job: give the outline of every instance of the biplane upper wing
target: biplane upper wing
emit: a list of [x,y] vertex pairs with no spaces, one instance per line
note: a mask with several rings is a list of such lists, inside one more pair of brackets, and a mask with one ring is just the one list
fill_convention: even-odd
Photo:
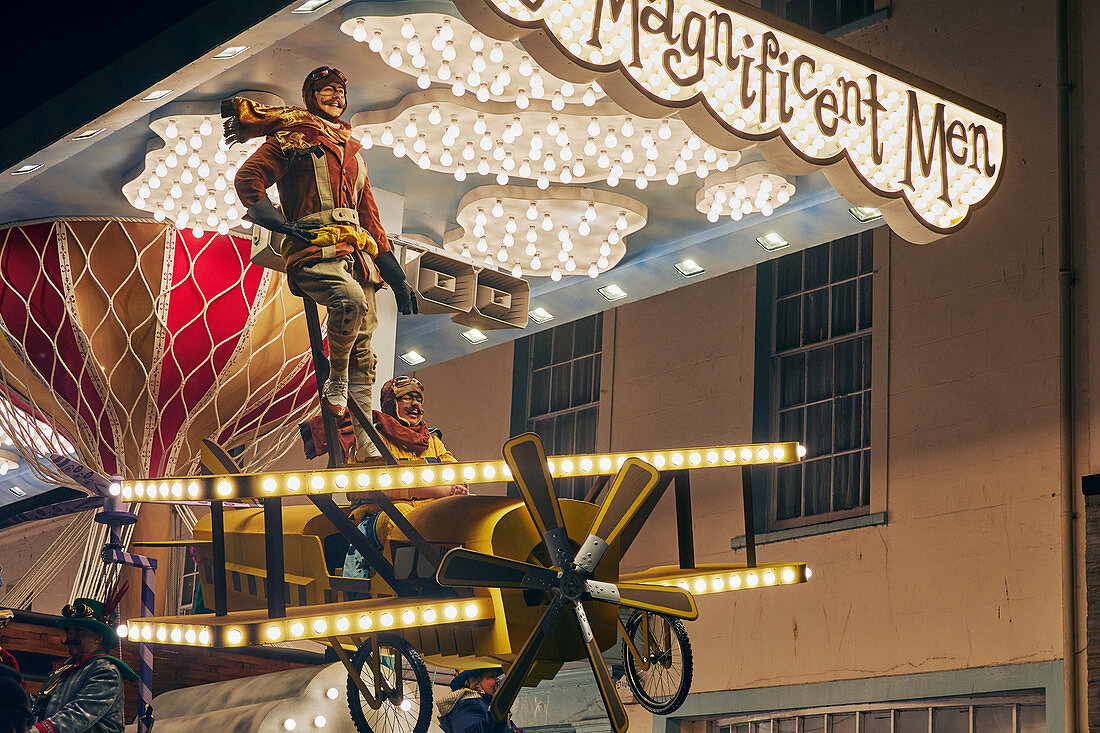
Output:
[[489,594],[475,597],[434,599],[393,597],[289,607],[284,618],[271,618],[265,609],[235,611],[222,615],[206,614],[130,619],[125,625],[125,636],[131,640],[152,643],[215,647],[237,647],[276,642],[306,640],[325,641],[335,637],[353,637],[373,632],[407,633],[415,629],[488,624],[495,618],[498,599]]

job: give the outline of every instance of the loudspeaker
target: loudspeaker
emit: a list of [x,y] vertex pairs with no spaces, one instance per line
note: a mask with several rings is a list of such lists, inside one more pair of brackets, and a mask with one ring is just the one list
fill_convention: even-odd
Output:
[[427,314],[452,313],[466,313],[474,306],[476,277],[473,267],[469,263],[433,252],[415,252],[415,257],[405,263],[403,267],[408,283],[416,292],[420,312]]
[[527,281],[486,267],[476,273],[476,290],[472,309],[467,313],[457,313],[451,316],[454,322],[466,326],[487,330],[507,328],[523,328],[527,325],[530,296],[530,286]]

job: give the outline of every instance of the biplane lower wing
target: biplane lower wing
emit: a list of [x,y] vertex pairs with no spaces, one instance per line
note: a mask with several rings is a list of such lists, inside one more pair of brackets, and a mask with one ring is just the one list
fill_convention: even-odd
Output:
[[221,616],[206,614],[132,619],[126,623],[125,636],[131,640],[150,643],[213,647],[239,647],[276,642],[306,640],[325,641],[333,637],[354,637],[376,632],[400,634],[425,627],[469,627],[491,624],[496,615],[495,600],[490,595],[457,599],[411,599],[394,597],[290,607],[284,618],[270,618],[265,609],[234,611]]
[[760,564],[750,567],[745,564],[703,564],[687,569],[672,565],[655,567],[644,571],[620,575],[620,581],[624,583],[679,587],[695,595],[792,585],[806,582],[812,574],[805,562]]

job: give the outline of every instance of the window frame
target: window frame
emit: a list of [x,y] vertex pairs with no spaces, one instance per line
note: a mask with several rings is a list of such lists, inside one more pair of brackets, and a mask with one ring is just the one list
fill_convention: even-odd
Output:
[[[886,486],[888,409],[889,309],[889,266],[892,235],[886,226],[878,226],[856,232],[871,237],[872,270],[871,326],[869,330],[817,342],[815,346],[871,335],[871,385],[870,394],[868,478],[869,482],[868,503],[849,509],[783,519],[778,519],[778,469],[754,468],[755,520],[762,533],[790,531],[835,523],[838,528],[848,527],[852,518],[880,515],[886,517]],[[778,260],[778,256],[757,266],[757,288],[756,345],[753,434],[755,442],[771,442],[779,432],[778,359],[775,354],[775,331],[776,283]],[[825,288],[834,287],[830,279]],[[837,240],[812,245],[817,247]]]
[[[604,442],[604,412],[600,408],[602,395],[607,388],[604,358],[607,347],[607,334],[604,314],[598,312],[538,332],[516,340],[514,349],[511,430],[513,436],[525,432],[536,432],[533,423],[548,420],[556,420],[563,415],[576,414],[595,408],[591,450],[582,450],[578,452],[596,452]],[[596,373],[592,375],[592,400],[583,404],[552,409],[553,369],[568,365],[570,378],[569,392],[572,393],[577,363],[595,356]],[[534,369],[534,351],[538,337],[567,328],[573,328],[571,356],[556,362],[552,353],[548,364]],[[532,417],[531,410],[535,372],[549,370],[551,377],[548,410]],[[560,498],[583,498],[592,481],[591,477],[576,477],[567,479],[556,479],[555,486]],[[576,324],[590,318],[595,325],[592,350],[582,354],[575,353],[575,338]],[[509,483],[509,495],[516,494],[514,486]],[[551,445],[546,445],[547,454],[555,453]],[[572,439],[576,440],[576,422],[574,422]]]
[[[762,0],[761,8],[771,14],[814,32],[833,37],[838,37],[880,21],[889,19],[891,7],[889,0],[862,0],[864,7],[861,14],[847,19],[842,16],[842,5],[846,0],[805,0],[810,23],[804,23],[796,18],[792,18],[788,11],[791,5],[800,0]],[[815,22],[818,9],[822,6],[832,4],[833,18],[826,29]]]

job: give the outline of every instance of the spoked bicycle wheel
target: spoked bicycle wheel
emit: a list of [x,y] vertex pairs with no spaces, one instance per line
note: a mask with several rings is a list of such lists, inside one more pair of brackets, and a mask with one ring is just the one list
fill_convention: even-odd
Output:
[[[691,684],[693,664],[690,642],[681,620],[650,612],[634,611],[625,625],[629,638],[623,642],[622,656],[628,684],[637,702],[654,714],[667,715],[679,708],[686,698]],[[641,664],[629,647],[630,642],[642,659]]]
[[[382,685],[381,703],[377,710],[372,708],[349,675],[347,689],[349,711],[358,733],[427,733],[432,713],[432,686],[427,668],[417,650],[403,638],[395,635],[383,635],[378,638],[378,667]],[[351,661],[368,691],[374,694],[375,682],[372,660],[375,651],[371,641],[367,640],[358,650]]]

